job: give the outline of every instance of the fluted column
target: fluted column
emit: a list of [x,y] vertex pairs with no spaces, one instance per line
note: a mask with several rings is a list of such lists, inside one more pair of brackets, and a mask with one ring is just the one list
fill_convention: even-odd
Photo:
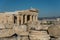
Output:
[[30,21],[32,21],[32,15],[30,15]]
[[36,16],[36,21],[38,21],[38,17],[37,19],[38,16]]
[[27,15],[25,15],[25,23],[27,23]]
[[17,25],[19,25],[19,19],[20,21],[19,16],[19,15],[17,15]]
[[23,24],[23,15],[21,15],[21,24]]
[[33,16],[33,21],[35,21],[35,16]]
[[14,25],[14,16],[12,14],[12,21]]

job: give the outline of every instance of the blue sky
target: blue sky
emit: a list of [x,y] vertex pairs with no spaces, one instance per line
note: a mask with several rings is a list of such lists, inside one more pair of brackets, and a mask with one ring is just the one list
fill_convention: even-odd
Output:
[[4,12],[11,11],[21,10],[30,9],[30,7],[31,7],[35,8],[39,10],[39,17],[47,17],[60,16],[60,0],[0,0],[0,12]]

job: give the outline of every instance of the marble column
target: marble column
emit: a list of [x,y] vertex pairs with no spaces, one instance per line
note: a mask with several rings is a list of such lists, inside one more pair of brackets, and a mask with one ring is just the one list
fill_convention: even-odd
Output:
[[27,23],[27,15],[25,15],[25,23]]
[[14,14],[13,16],[12,14],[12,19],[13,21],[12,21],[14,25]]
[[32,15],[30,15],[30,21],[32,21]]
[[17,25],[19,25],[19,19],[20,21],[19,16],[19,15],[17,15]]
[[21,15],[21,24],[23,24],[23,15]]
[[37,15],[35,20],[38,21],[38,20],[37,16],[38,17]]
[[33,16],[33,21],[35,21],[35,16]]

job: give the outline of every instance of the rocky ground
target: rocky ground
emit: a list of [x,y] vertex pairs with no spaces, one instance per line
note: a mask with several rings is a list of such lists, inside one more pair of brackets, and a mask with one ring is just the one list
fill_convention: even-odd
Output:
[[[37,25],[32,23],[31,24],[27,24],[27,25],[20,25],[18,26],[18,25],[12,25],[12,26],[8,27],[9,25],[7,26],[0,25],[3,26],[3,27],[0,28],[0,40],[60,40],[59,34],[60,35],[58,30],[60,29],[58,28],[59,26],[57,28],[52,26],[51,28],[48,28],[49,25],[40,25],[40,24],[37,24]],[[48,29],[50,29],[48,30]],[[12,28],[11,27],[12,27]],[[10,29],[10,30],[9,30]],[[53,30],[53,31],[52,31]],[[51,35],[50,34],[51,34]],[[58,35],[57,35],[58,34]],[[51,36],[52,35],[52,36]],[[57,36],[57,37],[56,37]]]

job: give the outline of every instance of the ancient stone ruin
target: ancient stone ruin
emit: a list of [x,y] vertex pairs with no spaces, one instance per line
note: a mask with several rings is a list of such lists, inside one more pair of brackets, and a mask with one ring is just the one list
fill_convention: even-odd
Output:
[[43,28],[40,24],[38,18],[38,10],[36,9],[31,9],[27,10],[17,11],[12,12],[8,12],[0,13],[0,40],[50,40],[50,36],[49,36],[47,31],[44,29]]

